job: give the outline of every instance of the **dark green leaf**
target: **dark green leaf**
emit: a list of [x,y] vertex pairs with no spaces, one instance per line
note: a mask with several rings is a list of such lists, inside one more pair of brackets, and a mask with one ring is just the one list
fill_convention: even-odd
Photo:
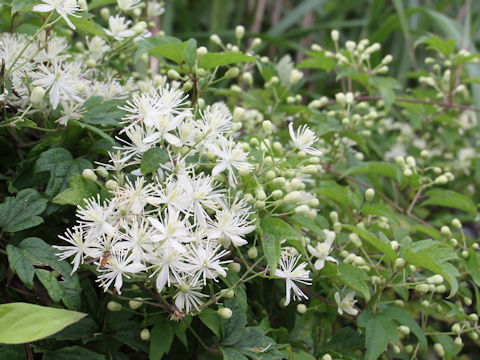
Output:
[[388,244],[379,239],[378,237],[371,233],[351,225],[343,225],[344,228],[349,230],[359,235],[362,239],[366,241],[373,247],[384,254],[388,259],[388,260],[392,262],[396,260],[397,256],[396,252],[391,248],[390,244]]
[[382,205],[378,204],[373,204],[369,205],[364,205],[362,208],[362,213],[366,215],[374,215],[379,217],[382,216],[386,218],[392,222],[393,224],[398,225],[400,224],[398,217],[391,211],[386,207]]
[[343,263],[338,265],[339,278],[342,282],[351,288],[358,291],[362,293],[367,301],[370,299],[370,293],[369,288],[367,284],[368,277],[367,273],[363,270],[356,267],[350,264]]
[[422,203],[422,206],[430,205],[434,205],[446,207],[453,208],[465,211],[470,213],[475,216],[476,212],[476,207],[471,199],[463,195],[456,192],[449,190],[435,189],[427,192],[426,195],[428,199]]
[[53,351],[48,351],[43,355],[42,360],[84,360],[88,359],[89,360],[105,360],[105,356],[101,354],[92,351],[78,346],[71,346],[73,347],[68,347]]
[[143,174],[146,175],[155,171],[160,167],[160,165],[165,163],[169,160],[168,153],[164,149],[160,148],[152,148],[144,153],[141,161],[140,168]]
[[242,53],[238,52],[224,52],[222,53],[208,53],[200,57],[198,63],[200,67],[207,70],[215,67],[222,66],[244,62],[255,62],[255,59]]
[[169,352],[171,345],[173,341],[174,332],[172,326],[166,321],[154,326],[150,334],[150,341],[149,360],[158,360],[162,358],[165,354]]
[[85,199],[92,197],[99,193],[99,189],[95,182],[85,179],[81,174],[74,174],[69,180],[69,187],[64,191],[59,194],[52,199],[52,202],[58,204],[63,205],[67,204],[74,205],[83,205]]
[[45,209],[47,205],[47,199],[41,197],[41,196],[35,189],[24,189],[18,193],[16,197],[8,197],[0,205],[0,225],[6,232],[15,232],[33,227],[43,223],[43,219],[39,216]]

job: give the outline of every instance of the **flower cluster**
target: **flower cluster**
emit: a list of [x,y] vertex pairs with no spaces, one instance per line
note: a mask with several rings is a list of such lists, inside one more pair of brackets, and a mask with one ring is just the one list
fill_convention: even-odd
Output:
[[[57,246],[61,259],[73,256],[74,272],[86,258],[93,258],[98,268],[98,281],[106,290],[112,283],[120,294],[125,278],[154,276],[158,292],[168,291],[179,309],[188,312],[194,308],[198,310],[202,297],[208,296],[201,291],[210,279],[216,281],[219,276],[226,276],[228,248],[232,245],[236,247],[247,244],[245,236],[253,230],[250,207],[239,192],[233,193],[237,169],[251,169],[248,156],[232,138],[232,117],[225,105],[219,104],[206,108],[197,120],[189,107],[182,92],[168,86],[136,96],[124,106],[126,126],[122,132],[126,136],[116,153],[111,153],[111,163],[104,166],[115,174],[116,179],[106,181],[111,190],[111,197],[107,199],[93,198],[86,200],[86,205],[78,207],[78,224],[62,237],[70,246]],[[149,181],[140,171],[140,166],[145,153],[152,150],[158,151],[165,155],[165,160]],[[210,174],[199,165],[210,150],[217,155],[217,162]],[[214,176],[227,171],[231,187],[223,188]]]

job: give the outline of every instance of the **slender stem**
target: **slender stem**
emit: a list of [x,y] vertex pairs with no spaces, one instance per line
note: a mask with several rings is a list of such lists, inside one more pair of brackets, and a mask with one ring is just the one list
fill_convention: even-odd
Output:
[[[422,104],[429,105],[434,105],[443,107],[448,108],[456,108],[464,110],[470,110],[476,112],[480,112],[480,109],[475,107],[461,104],[452,103],[444,101],[443,102],[439,101],[430,101],[418,99],[400,98],[395,98],[393,102],[401,102]],[[355,101],[371,101],[382,100],[382,97],[378,96],[359,96],[355,97]],[[330,106],[336,104],[336,100],[331,101],[326,103],[322,106],[324,107]]]

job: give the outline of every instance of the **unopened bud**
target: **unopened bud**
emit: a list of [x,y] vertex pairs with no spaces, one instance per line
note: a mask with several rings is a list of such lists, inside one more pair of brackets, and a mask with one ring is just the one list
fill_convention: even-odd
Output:
[[229,264],[228,265],[229,269],[233,272],[235,273],[239,273],[241,269],[241,265],[238,263],[234,262]]
[[254,259],[257,258],[258,254],[258,251],[256,247],[252,247],[248,250],[247,255],[250,259]]
[[332,30],[330,35],[331,35],[332,40],[335,42],[337,42],[339,39],[339,31],[337,30]]
[[111,191],[115,190],[118,186],[118,185],[117,181],[113,180],[108,180],[105,184],[105,185],[107,189],[107,190]]
[[82,177],[87,180],[94,181],[94,182],[97,181],[97,177],[95,173],[90,169],[84,169],[82,173]]
[[140,333],[140,338],[144,341],[145,341],[149,340],[150,336],[150,331],[147,328],[143,329]]
[[210,37],[210,41],[211,41],[216,44],[220,46],[221,44],[222,46],[222,41],[218,35],[216,34],[212,34]]
[[239,74],[240,72],[238,68],[236,67],[232,67],[225,73],[225,77],[228,78],[236,78]]
[[229,299],[234,297],[235,295],[234,290],[230,289],[223,289],[220,291],[220,295],[225,298]]
[[38,86],[34,88],[33,89],[31,93],[30,100],[34,105],[38,105],[42,102],[45,95],[45,91],[42,87]]
[[235,29],[235,37],[238,39],[242,39],[245,33],[245,27],[241,25],[237,25]]
[[368,188],[365,192],[365,200],[368,202],[372,201],[375,195],[375,190],[372,188]]
[[[129,303],[129,307],[133,310],[135,310],[139,308],[143,303],[141,301],[135,300],[130,300]],[[140,298],[136,298],[140,300],[142,299]]]
[[217,314],[223,319],[227,320],[231,318],[232,314],[233,314],[231,309],[227,308],[221,308],[217,310]]
[[461,229],[462,227],[462,225],[459,219],[455,218],[454,218],[451,223],[453,227],[457,229]]
[[266,134],[266,135],[270,135],[272,132],[272,128],[273,128],[272,124],[270,120],[265,120],[262,122],[262,126]]
[[110,311],[114,312],[121,311],[122,309],[122,305],[117,302],[113,301],[109,301],[107,304],[107,309]]
[[302,194],[298,191],[292,191],[283,198],[285,199],[283,199],[286,204],[295,204],[299,202],[302,198]]
[[426,279],[427,283],[430,284],[438,284],[436,285],[443,283],[444,279],[443,276],[437,274],[437,275],[432,276]]
[[306,313],[307,311],[307,306],[304,304],[298,304],[297,307],[297,312],[302,315]]

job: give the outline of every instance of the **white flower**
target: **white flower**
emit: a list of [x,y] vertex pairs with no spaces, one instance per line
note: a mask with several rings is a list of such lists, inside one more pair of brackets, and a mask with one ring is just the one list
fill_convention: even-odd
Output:
[[312,147],[312,145],[319,139],[315,135],[313,131],[308,128],[307,125],[300,126],[295,134],[293,127],[293,123],[289,123],[289,131],[292,141],[296,148],[308,154],[319,156],[323,153],[321,151]]
[[135,35],[135,31],[128,29],[128,25],[131,23],[131,19],[126,21],[125,17],[119,15],[115,16],[110,16],[109,21],[108,19],[109,25],[109,30],[104,30],[107,34],[117,40],[121,40]]
[[81,263],[83,263],[83,255],[88,252],[88,244],[84,243],[83,229],[80,227],[74,227],[72,232],[72,229],[67,229],[64,236],[59,236],[59,238],[73,245],[74,246],[60,246],[54,245],[53,247],[63,252],[54,255],[59,256],[60,260],[63,260],[75,254],[75,256],[71,263],[74,265],[71,274],[76,271]]
[[340,295],[337,291],[334,296],[334,297],[338,307],[338,312],[341,316],[345,311],[348,315],[349,314],[354,316],[358,314],[359,310],[354,308],[354,304],[358,301],[354,300],[355,292],[351,290],[342,300]]
[[78,120],[83,118],[83,114],[87,110],[83,108],[83,104],[75,102],[60,100],[62,107],[62,116],[55,121],[58,123],[65,126],[67,125],[69,120]]
[[207,148],[218,157],[217,164],[213,169],[211,174],[215,176],[223,171],[228,170],[228,177],[230,186],[235,187],[237,180],[236,180],[233,168],[243,170],[248,169],[249,171],[253,169],[253,164],[248,163],[248,153],[242,150],[242,145],[233,141],[232,139],[227,139],[221,136],[216,143],[207,144]]
[[97,60],[101,59],[104,55],[110,48],[106,42],[105,40],[104,40],[99,36],[96,35],[90,39],[87,36],[86,40],[88,49],[89,58],[91,58],[95,60]]
[[53,108],[56,109],[61,98],[62,99],[67,101],[70,100],[74,100],[78,102],[83,100],[77,96],[76,84],[78,84],[78,80],[71,72],[75,65],[71,63],[58,63],[55,61],[48,67],[43,64],[38,64],[38,71],[30,73],[30,76],[35,80],[31,83],[35,86],[39,86],[50,91],[50,102]]
[[232,242],[236,246],[241,246],[247,244],[247,241],[242,237],[255,230],[256,226],[250,224],[253,222],[247,219],[251,214],[247,208],[248,205],[245,199],[237,201],[239,197],[236,197],[231,207],[225,206],[221,210],[217,210],[216,213],[215,220],[210,222],[211,231],[207,232],[210,239],[219,239],[225,241]]
[[118,7],[123,11],[129,11],[139,7],[141,5],[140,1],[142,0],[117,0]]
[[118,251],[112,250],[106,263],[104,268],[98,269],[102,274],[98,276],[97,282],[100,282],[100,285],[105,288],[105,292],[114,280],[114,287],[120,295],[123,282],[123,276],[130,278],[126,273],[134,274],[146,270],[146,268],[142,263],[134,262],[132,257],[127,257],[127,251]]
[[125,222],[123,228],[125,232],[122,236],[122,241],[116,244],[116,248],[122,248],[126,251],[131,251],[131,254],[133,262],[141,262],[150,254],[154,252],[153,235],[155,234],[155,230],[147,224],[141,219],[139,223],[135,218],[132,222]]
[[334,258],[329,255],[332,250],[332,244],[335,238],[335,232],[326,230],[323,230],[327,237],[326,241],[322,242],[319,242],[315,248],[310,245],[307,246],[308,250],[313,256],[317,258],[316,262],[315,262],[314,266],[316,270],[321,270],[324,266],[326,260],[337,263],[338,261]]
[[221,258],[228,254],[229,252],[225,250],[218,252],[220,250],[220,246],[216,246],[212,241],[206,241],[202,244],[193,245],[188,248],[189,250],[185,257],[185,261],[189,264],[189,272],[195,273],[194,279],[203,278],[203,284],[206,285],[206,279],[212,279],[216,281],[216,278],[220,275],[224,277],[226,276],[226,268],[221,265],[231,262],[230,260],[221,261]]
[[220,135],[227,133],[231,130],[233,117],[228,113],[225,112],[222,107],[216,106],[212,107],[208,106],[204,112],[200,111],[201,118],[199,121],[199,128],[202,132],[203,139],[206,144],[210,138],[214,138]]
[[283,251],[279,263],[279,268],[275,270],[275,275],[286,280],[286,300],[285,305],[290,304],[291,294],[291,290],[293,290],[293,300],[304,298],[309,299],[294,282],[296,281],[303,284],[310,285],[311,283],[309,276],[310,271],[305,269],[308,263],[304,262],[300,263],[295,269],[296,265],[301,256],[296,257],[296,255],[287,251]]
[[169,286],[174,279],[180,282],[181,273],[183,273],[185,269],[185,265],[182,261],[183,257],[182,253],[178,252],[175,248],[167,246],[160,246],[153,256],[148,257],[148,260],[152,265],[155,270],[150,276],[151,278],[157,274],[156,284],[158,292],[162,291],[166,284]]
[[172,209],[168,209],[164,219],[157,220],[156,218],[151,217],[147,218],[158,233],[153,236],[153,240],[160,243],[164,246],[172,247],[180,252],[185,252],[185,248],[182,243],[192,242],[193,238],[189,231],[191,227],[187,227],[185,220],[179,218],[179,212]]
[[71,29],[75,30],[77,28],[73,24],[68,17],[69,16],[79,17],[79,15],[75,15],[74,13],[81,10],[76,0],[41,0],[46,4],[35,5],[32,10],[36,12],[49,12],[55,10],[66,22]]
[[118,207],[122,208],[127,211],[131,211],[135,215],[141,215],[144,211],[144,207],[148,204],[155,205],[159,204],[159,200],[155,196],[155,190],[152,184],[145,184],[145,177],[138,177],[133,185],[127,177],[126,185],[124,187],[120,187],[115,190],[115,194]]
[[114,208],[107,203],[105,207],[100,204],[100,197],[98,194],[97,199],[93,198],[83,200],[87,203],[84,207],[80,206],[77,207],[77,215],[81,220],[78,221],[81,227],[82,227],[86,230],[88,238],[95,238],[105,234],[110,236],[114,236],[116,232],[114,227],[110,223],[113,214]]
[[194,308],[198,311],[200,306],[203,302],[199,299],[202,297],[208,297],[208,295],[202,293],[196,290],[201,290],[202,288],[196,279],[191,278],[188,280],[183,280],[176,285],[179,290],[179,292],[174,296],[175,304],[180,310],[185,310],[186,313],[190,312],[191,309]]

